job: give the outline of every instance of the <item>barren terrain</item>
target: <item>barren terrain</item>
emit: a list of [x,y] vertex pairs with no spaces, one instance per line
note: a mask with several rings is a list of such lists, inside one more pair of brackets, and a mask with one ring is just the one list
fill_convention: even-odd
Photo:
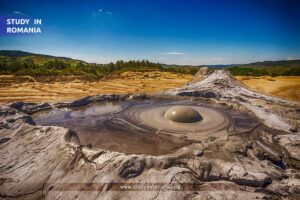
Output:
[[237,79],[243,82],[246,86],[259,92],[265,93],[266,94],[283,98],[295,101],[300,101],[300,77],[298,76],[290,76],[270,77],[266,76],[262,77],[250,77],[241,76],[237,77]]
[[[10,75],[4,75],[0,76],[0,104],[18,101],[31,102],[54,102],[70,100],[90,95],[105,94],[145,93],[152,93],[165,91],[174,88],[179,87],[184,85],[192,79],[191,75],[178,74],[167,72],[151,71],[153,72],[124,72],[118,77],[113,77],[112,79],[96,82],[90,82],[77,79],[72,79],[69,81],[65,79],[61,81],[40,82],[29,76],[18,77]],[[270,95],[279,97],[300,102],[300,76],[288,77],[249,77],[241,76],[236,78],[241,81],[251,89]]]
[[146,92],[151,93],[163,91],[182,86],[188,82],[193,77],[190,75],[184,75],[166,72],[161,72],[156,71],[152,72],[123,72],[118,78],[96,82],[91,82],[79,80],[65,81],[61,82],[43,83],[35,81],[32,77],[27,76],[22,78],[13,76],[0,76],[0,104],[18,101],[31,102],[55,102],[69,100],[91,95],[104,94],[111,94],[140,93]]
[[[280,199],[288,200],[299,199],[300,195],[300,144],[300,121],[299,104],[257,93],[246,88],[226,70],[214,70],[202,67],[189,84],[158,94],[146,95],[142,94],[126,95],[95,95],[67,102],[32,104],[17,102],[0,106],[0,153],[1,157],[0,172],[0,198],[5,199],[154,199]],[[174,124],[160,115],[169,107],[176,105],[192,107],[202,113],[203,119],[201,126],[188,124]],[[224,119],[224,123],[219,124],[219,120],[211,121],[213,111],[218,112],[218,116]],[[102,134],[118,134],[113,138],[109,138]],[[171,149],[163,149],[165,141]],[[135,144],[145,144],[134,149]],[[187,131],[186,127],[193,127],[191,131]],[[209,130],[205,125],[212,125]],[[206,115],[204,109],[211,113]]]

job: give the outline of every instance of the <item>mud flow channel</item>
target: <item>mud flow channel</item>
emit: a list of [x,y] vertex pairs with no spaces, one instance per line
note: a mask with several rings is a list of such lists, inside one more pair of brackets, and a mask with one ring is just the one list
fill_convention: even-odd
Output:
[[[155,100],[133,101],[127,101],[98,103],[94,103],[84,107],[68,108],[54,108],[50,110],[33,114],[32,117],[37,125],[50,126],[59,126],[71,129],[77,133],[81,144],[86,145],[92,145],[93,148],[97,148],[133,154],[144,154],[155,155],[170,154],[183,147],[192,143],[197,142],[216,134],[224,134],[247,131],[256,125],[255,120],[247,114],[234,110],[210,104],[186,100]],[[184,119],[191,116],[190,110],[202,117],[194,123]],[[187,123],[182,123],[170,120],[172,113]],[[180,106],[178,114],[171,109],[176,110]]]

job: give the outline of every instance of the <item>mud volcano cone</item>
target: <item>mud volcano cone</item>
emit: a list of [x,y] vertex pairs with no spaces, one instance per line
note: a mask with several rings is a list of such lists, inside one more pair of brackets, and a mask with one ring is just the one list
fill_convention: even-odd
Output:
[[165,118],[174,122],[183,123],[193,123],[201,121],[203,119],[199,112],[198,112],[194,109],[188,106],[173,106],[166,111],[164,115]]

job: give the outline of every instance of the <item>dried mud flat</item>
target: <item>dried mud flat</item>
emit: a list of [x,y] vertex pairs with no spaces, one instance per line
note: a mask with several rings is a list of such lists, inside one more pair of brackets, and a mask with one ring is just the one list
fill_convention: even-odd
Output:
[[4,75],[0,76],[0,104],[2,104],[19,101],[40,103],[38,102],[55,102],[76,99],[90,95],[105,94],[117,94],[140,93],[146,92],[149,93],[154,93],[182,86],[192,79],[192,75],[184,75],[165,72],[153,71],[151,72],[125,72],[117,77],[111,77],[114,79],[105,80],[97,82],[90,82],[77,79],[73,77],[69,80],[54,80],[53,82],[38,80],[38,81],[29,76],[18,77],[9,75]]
[[[0,105],[18,101],[39,103],[40,102],[47,102],[54,103],[60,101],[67,101],[76,99],[91,95],[104,94],[117,94],[140,93],[155,93],[183,86],[192,79],[192,75],[177,74],[166,72],[151,71],[153,72],[125,72],[118,76],[97,82],[92,82],[80,80],[78,77],[71,77],[51,78],[47,77],[36,80],[29,76],[24,76],[0,75]],[[250,77],[240,76],[242,77],[235,77],[249,88],[262,93],[289,100],[300,102],[300,77]]]
[[[3,105],[0,110],[0,151],[1,155],[0,174],[0,198],[5,199],[159,199],[300,199],[300,135],[299,131],[300,113],[299,104],[264,95],[251,91],[233,77],[225,70],[210,70],[206,68],[201,68],[192,81],[183,87],[152,95],[137,94],[129,95],[105,95],[91,96],[68,102],[32,104],[20,102]],[[122,148],[115,150],[106,146],[95,146],[80,142],[81,137],[76,131],[61,127],[36,125],[35,116],[44,110],[58,109],[64,112],[69,110],[92,106],[96,103],[114,103],[127,102],[143,102],[150,101],[161,102],[170,101],[186,105],[195,104],[202,106],[209,106],[214,109],[224,112],[229,120],[222,129],[197,135],[176,130],[152,133],[149,124],[139,123],[140,115],[140,109],[123,112],[117,112],[119,121],[104,124],[110,127],[129,129],[141,134],[146,130],[153,134],[165,134],[171,138],[175,137],[174,144],[181,143],[173,151],[167,151],[160,155],[148,153],[122,152]],[[77,121],[78,126],[84,123],[84,119]],[[87,112],[95,116],[95,109]],[[96,109],[97,114],[104,111]],[[191,142],[182,143],[187,140]]]
[[241,81],[247,86],[259,92],[266,93],[264,94],[276,96],[287,99],[295,101],[300,102],[300,77],[298,76],[288,76],[270,77],[266,76],[262,77],[249,77],[241,76],[236,78]]

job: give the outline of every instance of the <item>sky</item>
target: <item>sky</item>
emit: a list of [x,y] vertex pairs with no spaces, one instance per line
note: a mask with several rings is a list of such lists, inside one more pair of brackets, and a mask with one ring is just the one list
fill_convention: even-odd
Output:
[[75,0],[56,0],[46,1],[28,0],[24,1],[18,0],[0,0],[0,16],[6,16],[42,19],[42,34],[10,36],[0,36],[0,49],[11,49],[58,56],[64,56],[79,59],[90,62],[103,63],[113,62],[117,60],[139,60],[144,59],[167,64],[194,65],[247,63],[268,60],[288,60],[300,58],[300,1],[294,0],[179,0],[92,0],[85,1]]

